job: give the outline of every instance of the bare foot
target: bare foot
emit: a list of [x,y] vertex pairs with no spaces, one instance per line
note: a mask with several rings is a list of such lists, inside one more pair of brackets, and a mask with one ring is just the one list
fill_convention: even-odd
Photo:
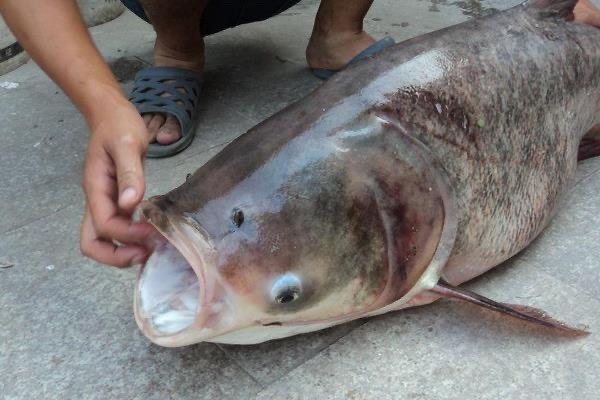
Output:
[[600,28],[600,9],[593,4],[588,0],[580,0],[577,4],[574,9],[574,20],[580,22],[595,26]]
[[337,33],[319,33],[315,31],[310,40],[306,52],[306,56],[308,64],[311,68],[320,69],[339,70],[345,67],[355,56],[375,42],[374,38],[363,31],[357,33],[351,32]]
[[[202,74],[204,67],[204,45],[203,41],[194,49],[174,49],[163,46],[157,38],[154,49],[154,66],[176,67],[196,72]],[[182,137],[181,128],[178,121],[173,115],[164,113],[147,113],[142,115],[151,136],[151,142],[156,142],[163,145],[171,144],[179,140]]]

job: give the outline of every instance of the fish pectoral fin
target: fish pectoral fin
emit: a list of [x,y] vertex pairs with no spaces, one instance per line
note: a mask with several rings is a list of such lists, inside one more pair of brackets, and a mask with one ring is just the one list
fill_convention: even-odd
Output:
[[431,291],[436,294],[446,298],[462,300],[506,315],[549,328],[563,335],[570,336],[582,336],[587,335],[591,333],[583,329],[575,328],[553,318],[543,311],[532,307],[504,303],[500,303],[480,295],[451,285],[441,279]]
[[579,145],[578,154],[578,161],[600,156],[600,124],[598,124],[585,134],[581,141]]

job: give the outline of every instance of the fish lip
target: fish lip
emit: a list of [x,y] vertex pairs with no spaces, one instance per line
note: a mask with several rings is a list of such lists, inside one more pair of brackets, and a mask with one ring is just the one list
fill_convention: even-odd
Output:
[[173,333],[160,332],[153,324],[152,319],[143,308],[141,291],[146,263],[140,269],[135,287],[134,304],[134,312],[137,325],[151,341],[161,346],[174,347],[185,345],[190,342],[189,336],[195,331],[197,336],[197,331],[205,326],[207,319],[213,315],[208,306],[214,300],[217,282],[213,275],[208,273],[207,265],[212,265],[212,259],[215,253],[211,242],[207,234],[199,225],[188,218],[163,211],[151,199],[140,204],[139,208],[142,220],[152,224],[167,241],[171,245],[183,256],[196,275],[199,283],[198,308],[193,322],[181,330]]

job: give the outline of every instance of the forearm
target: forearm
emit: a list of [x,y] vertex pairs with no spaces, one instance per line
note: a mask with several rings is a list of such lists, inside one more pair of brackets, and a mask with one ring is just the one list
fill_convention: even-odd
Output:
[[19,41],[37,63],[65,92],[82,112],[92,126],[101,119],[107,104],[114,104],[125,100],[119,85],[108,66],[93,43],[74,0],[0,0],[0,13]]

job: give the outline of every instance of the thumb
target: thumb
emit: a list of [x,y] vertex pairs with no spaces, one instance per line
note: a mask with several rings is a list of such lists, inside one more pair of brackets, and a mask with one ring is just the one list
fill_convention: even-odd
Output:
[[143,168],[143,149],[141,143],[138,147],[131,141],[123,141],[118,148],[114,149],[111,155],[115,163],[119,195],[118,203],[120,208],[125,211],[130,212],[141,202],[145,191]]

